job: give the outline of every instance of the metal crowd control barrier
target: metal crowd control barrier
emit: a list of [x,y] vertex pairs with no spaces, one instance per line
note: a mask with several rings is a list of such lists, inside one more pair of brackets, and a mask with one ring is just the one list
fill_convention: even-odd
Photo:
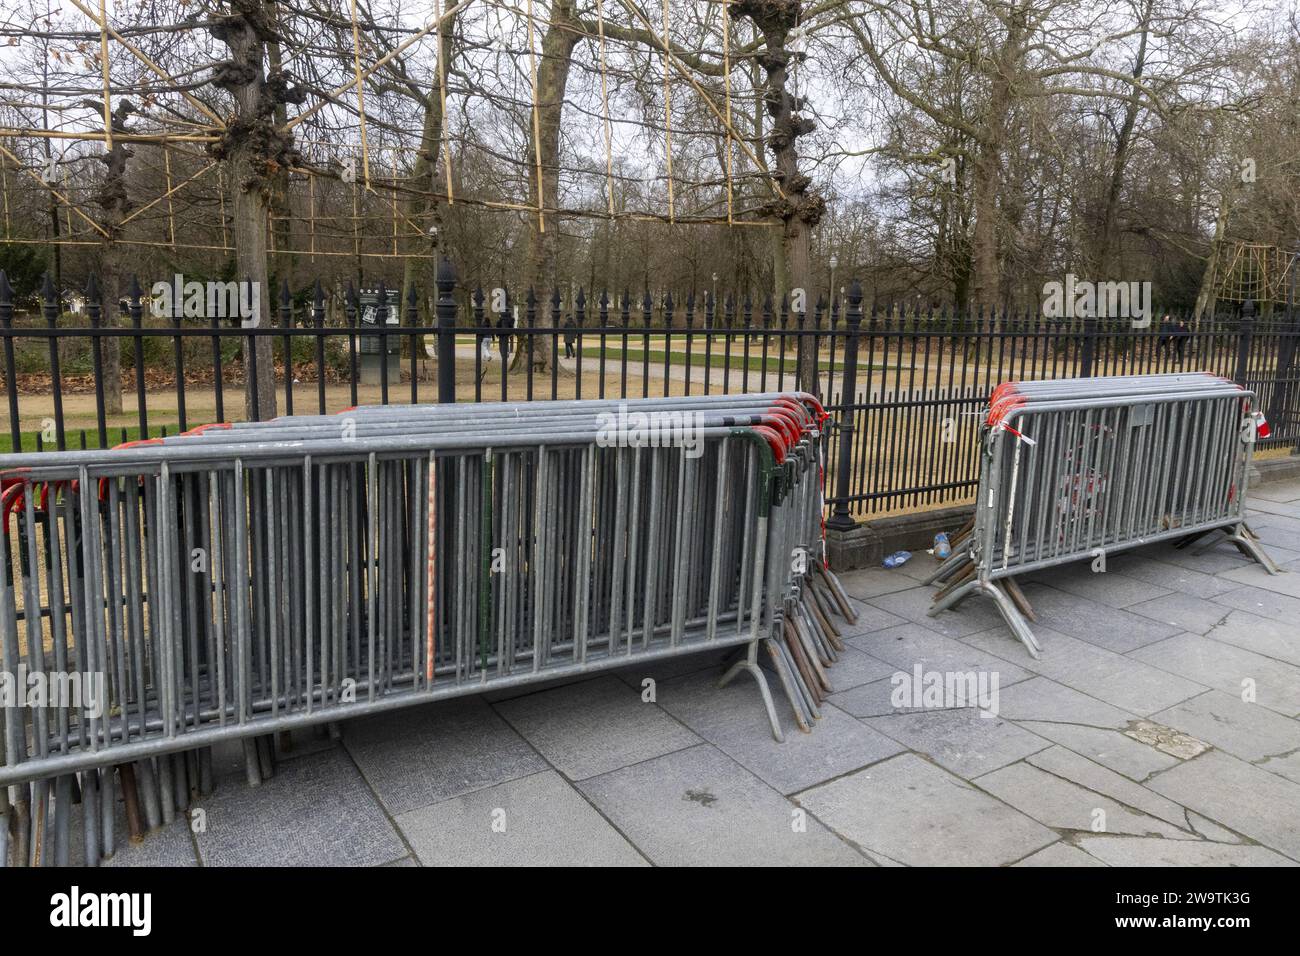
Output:
[[1074,561],[1103,558],[1110,553],[1172,538],[1186,546],[1213,532],[1222,532],[1245,554],[1276,574],[1277,569],[1246,524],[1245,496],[1252,445],[1267,424],[1253,406],[1253,392],[1206,373],[1130,376],[1004,383],[993,392],[981,431],[981,473],[974,517],[955,539],[952,556],[926,582],[942,584],[928,613],[933,616],[977,593],[991,598],[1018,639],[1035,658],[1042,649],[1029,627],[1034,611],[1015,581],[1017,575]]
[[271,734],[439,699],[718,648],[736,650],[721,685],[745,671],[755,677],[776,740],[782,732],[764,670],[774,673],[800,729],[810,730],[831,687],[826,671],[843,648],[834,618],[856,619],[822,552],[823,409],[809,394],[774,394],[683,399],[357,408],[345,413],[199,428],[185,435],[106,450],[0,456],[5,586],[0,598],[0,647],[5,673],[38,675],[55,693],[35,707],[9,698],[0,709],[5,761],[0,771],[0,862],[67,862],[71,805],[81,799],[88,863],[112,851],[115,796],[120,787],[132,836],[170,818],[211,785],[211,744],[241,739],[250,785],[273,769]]

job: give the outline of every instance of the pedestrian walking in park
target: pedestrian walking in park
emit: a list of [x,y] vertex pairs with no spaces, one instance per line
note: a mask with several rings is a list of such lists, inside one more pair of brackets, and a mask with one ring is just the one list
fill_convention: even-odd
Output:
[[1190,329],[1185,318],[1180,318],[1173,333],[1175,351],[1180,362],[1184,356],[1184,351],[1191,334]]
[[564,333],[565,358],[570,359],[575,358],[576,354],[575,346],[576,338],[576,325],[571,314],[566,319],[563,325]]
[[1171,345],[1176,327],[1170,314],[1167,313],[1163,315],[1158,328],[1159,336],[1157,344],[1158,350],[1161,354],[1165,354]]

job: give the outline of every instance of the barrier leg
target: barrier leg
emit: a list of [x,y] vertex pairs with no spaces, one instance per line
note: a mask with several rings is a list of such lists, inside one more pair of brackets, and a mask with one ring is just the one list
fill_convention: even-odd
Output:
[[776,675],[791,707],[797,727],[804,733],[811,733],[811,722],[805,711],[798,691],[794,685],[790,668],[783,654],[783,649],[779,643],[769,638],[764,641],[764,645],[769,655],[771,668]]
[[951,608],[969,593],[977,588],[979,583],[977,579],[972,579],[951,590],[943,592],[936,596],[930,608],[927,612],[927,616],[934,617],[941,611]]
[[7,868],[9,864],[9,831],[10,817],[7,787],[0,787],[0,868]]
[[766,678],[758,664],[758,641],[751,641],[747,646],[745,655],[733,663],[723,675],[717,685],[719,689],[726,687],[742,670],[751,673],[758,686],[774,737],[777,742],[784,742],[782,733]]
[[970,555],[965,549],[959,550],[954,548],[953,553],[938,566],[922,583],[929,585],[947,579],[966,562],[970,561]]
[[1038,659],[1041,648],[1020,611],[1008,595],[994,583],[986,583],[979,588],[980,592],[985,594],[994,600],[1006,622],[1034,659]]
[[1256,561],[1271,575],[1278,575],[1282,571],[1263,549],[1259,540],[1243,521],[1230,529],[1223,529],[1227,532],[1227,540],[1235,544],[1242,553]]
[[[1198,556],[1225,540],[1234,544],[1242,554],[1260,564],[1271,575],[1280,574],[1280,569],[1267,553],[1263,550],[1261,543],[1245,522],[1241,522],[1229,527],[1212,529],[1201,534],[1190,537],[1179,543],[1179,547],[1190,546],[1190,554]],[[1216,536],[1221,532],[1226,538],[1220,539]]]
[[971,580],[950,592],[939,597],[927,612],[927,616],[934,617],[940,612],[953,607],[972,593],[981,593],[994,601],[1005,621],[1033,658],[1038,659],[1041,648],[1020,611],[1008,595],[994,583]]

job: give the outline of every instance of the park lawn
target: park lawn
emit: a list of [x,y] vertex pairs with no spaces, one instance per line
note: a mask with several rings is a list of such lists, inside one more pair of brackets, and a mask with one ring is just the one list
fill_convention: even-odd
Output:
[[[752,346],[747,364],[742,343],[733,343],[729,361],[723,345],[715,343],[713,350],[707,354],[701,345],[699,351],[694,350],[689,354],[674,349],[671,353],[671,365],[678,366],[689,363],[692,367],[702,367],[744,369],[747,365],[751,371],[763,371],[764,359],[760,347]],[[651,349],[648,353],[642,348],[621,349],[611,344],[605,351],[607,365],[620,363],[625,355],[629,363],[644,363],[647,358],[653,367],[657,365],[661,370],[669,352]],[[780,368],[781,358],[779,352],[769,351],[766,360],[766,368],[769,373],[775,373]],[[823,372],[843,372],[844,364],[837,360],[833,363],[823,358],[819,363],[819,370]],[[583,347],[583,358],[599,359],[601,354],[600,347]],[[785,357],[785,368],[788,373],[794,373],[796,357],[792,349]],[[885,366],[874,366],[873,370],[885,370]],[[860,362],[859,369],[866,370],[867,366]]]
[[[83,433],[85,438],[85,449],[97,449],[104,446],[100,444],[97,426],[86,428],[66,427],[65,434],[66,447],[70,450],[81,450]],[[141,439],[141,430],[138,424],[131,426],[111,426],[107,428],[107,447],[113,447],[125,441],[135,441]],[[22,431],[20,451],[55,450],[55,442],[42,442],[38,445],[40,430]],[[146,437],[160,437],[177,434],[179,430],[178,422],[172,421],[155,424],[151,422]],[[5,433],[0,435],[0,455],[15,452],[11,435]]]

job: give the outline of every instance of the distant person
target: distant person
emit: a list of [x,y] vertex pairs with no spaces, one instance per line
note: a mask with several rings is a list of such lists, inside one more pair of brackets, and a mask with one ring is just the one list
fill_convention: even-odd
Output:
[[576,351],[575,347],[576,337],[576,324],[572,315],[569,315],[563,325],[564,332],[563,333],[565,349],[565,359],[572,359],[576,357]]
[[1174,342],[1177,356],[1180,361],[1184,358],[1184,350],[1191,335],[1191,331],[1185,318],[1180,318],[1174,330]]
[[1169,313],[1165,313],[1162,318],[1158,327],[1159,335],[1157,344],[1159,353],[1165,354],[1171,345],[1176,327]]

